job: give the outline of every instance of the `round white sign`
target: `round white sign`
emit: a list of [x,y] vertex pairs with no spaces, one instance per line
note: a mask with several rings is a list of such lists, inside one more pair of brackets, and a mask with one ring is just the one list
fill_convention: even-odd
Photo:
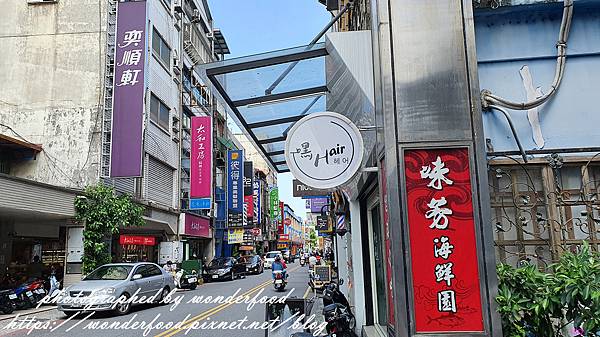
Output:
[[359,130],[349,119],[339,113],[327,112],[309,114],[295,123],[288,133],[285,146],[285,155],[288,167],[296,179],[311,187],[319,189],[328,189],[340,186],[348,182],[360,168],[364,151],[363,146],[363,140]]

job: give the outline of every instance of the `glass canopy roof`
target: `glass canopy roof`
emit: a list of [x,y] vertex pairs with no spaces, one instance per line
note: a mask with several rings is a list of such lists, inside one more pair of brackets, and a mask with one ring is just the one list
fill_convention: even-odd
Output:
[[221,61],[200,66],[200,72],[204,73],[216,91],[228,105],[238,125],[280,174],[289,170],[285,162],[284,149],[287,133],[294,123],[309,113],[325,111],[327,90],[325,72],[325,58],[327,54],[324,43],[311,45]]

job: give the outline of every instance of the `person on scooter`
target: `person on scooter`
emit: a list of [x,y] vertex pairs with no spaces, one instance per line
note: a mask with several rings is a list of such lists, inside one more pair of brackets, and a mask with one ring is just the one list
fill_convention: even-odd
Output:
[[169,260],[163,267],[164,270],[170,273],[175,272],[176,272],[176,266]]
[[[281,255],[277,255],[275,258],[274,262],[272,264],[272,271],[282,271],[284,279],[288,278],[286,272],[287,266],[281,257]],[[274,273],[273,273],[272,277],[275,278]]]

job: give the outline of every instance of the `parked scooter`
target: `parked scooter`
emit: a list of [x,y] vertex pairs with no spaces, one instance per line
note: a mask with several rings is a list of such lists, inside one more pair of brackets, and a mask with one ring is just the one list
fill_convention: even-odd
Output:
[[13,290],[0,290],[0,311],[5,314],[10,314],[16,309],[16,305],[14,301],[17,299],[17,295],[15,294]]
[[16,294],[17,298],[13,300],[16,306],[16,309],[27,309],[32,308],[36,306],[38,301],[36,299],[32,291],[28,289],[29,284],[24,284],[14,289],[14,293]]
[[[356,325],[356,319],[350,309],[350,305],[347,299],[339,289],[338,283],[333,282],[326,286],[323,295],[323,315],[327,323],[326,328],[327,333],[342,337],[349,336],[355,337],[354,329]],[[343,280],[340,280],[340,284],[343,284]]]
[[284,275],[284,271],[280,270],[276,270],[272,272],[274,276],[273,282],[274,288],[276,291],[280,291],[280,292],[284,291],[287,282]]
[[45,297],[47,293],[45,288],[44,285],[44,281],[41,279],[33,279],[26,283],[27,290],[31,291],[33,293],[36,303],[40,301]]
[[174,281],[177,288],[195,290],[198,284],[198,276],[194,269],[190,275],[183,269],[179,269],[174,276]]

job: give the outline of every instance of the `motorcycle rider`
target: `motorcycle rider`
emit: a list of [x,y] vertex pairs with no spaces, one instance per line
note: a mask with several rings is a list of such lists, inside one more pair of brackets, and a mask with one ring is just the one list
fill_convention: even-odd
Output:
[[[286,271],[287,267],[287,266],[281,257],[281,255],[277,255],[275,258],[274,262],[272,264],[272,271],[277,271],[279,270],[283,272],[283,276],[285,280],[287,277]],[[274,272],[272,275],[273,280],[275,277]]]
[[311,255],[308,260],[309,268],[313,268],[317,263],[317,258],[313,255]]
[[168,260],[166,264],[163,267],[164,270],[170,273],[176,272],[176,267],[173,263],[172,261]]

